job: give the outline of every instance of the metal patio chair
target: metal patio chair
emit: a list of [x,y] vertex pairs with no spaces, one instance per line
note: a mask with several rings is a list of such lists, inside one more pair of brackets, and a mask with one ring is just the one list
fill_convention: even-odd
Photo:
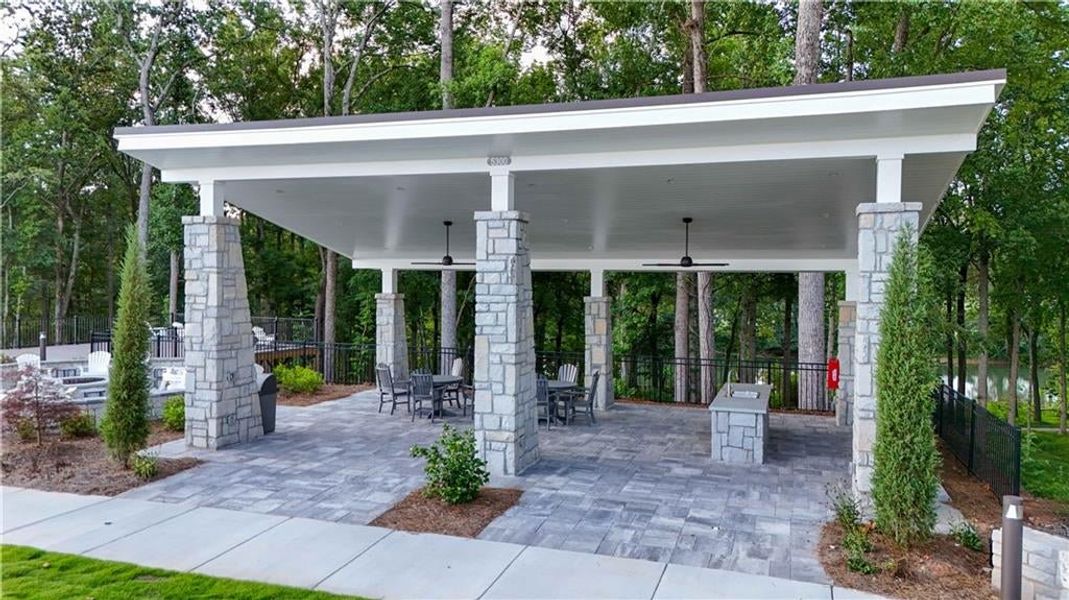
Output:
[[536,413],[539,420],[545,419],[547,430],[551,428],[552,421],[557,417],[556,404],[555,398],[549,391],[547,378],[540,375],[536,381]]
[[409,384],[409,397],[412,404],[411,419],[414,422],[416,415],[424,410],[429,410],[424,406],[425,402],[430,404],[429,412],[432,424],[434,421],[435,411],[439,408],[435,404],[439,397],[436,394],[433,382],[433,376],[429,373],[412,373]]
[[571,423],[577,415],[583,415],[587,417],[589,425],[593,425],[596,421],[595,412],[594,408],[600,375],[599,371],[594,371],[591,377],[591,384],[589,388],[577,388],[566,393],[566,404],[565,413],[567,422]]
[[412,409],[408,389],[394,382],[390,369],[385,363],[379,363],[376,367],[375,371],[376,375],[376,382],[380,396],[380,404],[378,410],[381,414],[382,406],[387,403],[391,403],[391,408],[390,415],[394,414],[395,409],[398,404],[405,404],[411,413]]

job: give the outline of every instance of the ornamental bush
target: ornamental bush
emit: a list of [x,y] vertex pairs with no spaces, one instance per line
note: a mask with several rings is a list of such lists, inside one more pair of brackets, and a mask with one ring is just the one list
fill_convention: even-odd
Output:
[[185,430],[184,396],[177,395],[169,398],[164,403],[162,415],[162,420],[165,427],[170,431],[181,432]]
[[314,370],[301,366],[294,366],[278,365],[272,370],[280,387],[288,393],[316,393],[324,383],[323,376]]
[[69,391],[60,381],[49,376],[41,370],[31,365],[4,376],[16,378],[14,386],[0,396],[0,404],[4,420],[10,429],[14,430],[23,442],[35,441],[39,445],[43,443],[46,437],[57,430],[65,420],[78,414],[80,410],[72,403]]
[[437,497],[449,504],[459,504],[469,502],[476,498],[482,486],[489,481],[489,473],[486,468],[486,462],[477,456],[474,433],[470,430],[459,431],[446,424],[439,439],[429,447],[413,446],[410,453],[414,457],[421,457],[426,459],[425,471],[427,482],[423,493],[430,497]]
[[112,338],[113,346],[105,413],[101,428],[104,441],[112,457],[125,465],[130,466],[130,458],[138,450],[144,447],[149,433],[148,410],[149,386],[149,369],[147,358],[149,339],[150,294],[148,276],[143,254],[134,227],[127,229],[127,244],[123,263],[117,315]]
[[934,435],[932,416],[934,408],[932,393],[938,381],[933,357],[938,343],[932,332],[938,332],[932,321],[936,306],[927,275],[929,261],[918,255],[911,228],[902,230],[895,244],[885,291],[885,303],[880,316],[880,345],[877,353],[875,373],[877,416],[874,449],[873,499],[877,527],[899,544],[908,545],[930,537],[935,524],[935,501],[938,483],[937,473],[939,458]]

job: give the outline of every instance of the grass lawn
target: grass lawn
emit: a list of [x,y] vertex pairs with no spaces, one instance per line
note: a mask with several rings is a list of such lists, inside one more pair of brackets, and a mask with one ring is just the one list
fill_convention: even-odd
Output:
[[[1039,422],[1031,421],[1032,427],[1051,427],[1055,428],[1059,426],[1059,410],[1055,407],[1053,408],[1044,408],[1041,412],[1041,419]],[[1022,399],[1018,406],[1018,425],[1023,426],[1027,425],[1029,421],[1033,417],[1031,403],[1026,399]],[[1008,410],[1008,402],[989,402],[987,405],[988,410],[995,416],[1003,420],[1007,420]]]
[[95,600],[116,599],[167,599],[184,600],[198,598],[213,598],[246,600],[269,599],[325,599],[342,597],[321,592],[142,567],[131,564],[98,560],[72,555],[48,552],[27,547],[5,545],[0,548],[0,595],[5,598],[54,599],[91,598]]
[[1034,432],[1034,447],[1032,460],[1022,460],[1022,486],[1036,496],[1055,500],[1069,504],[1069,434],[1061,435],[1055,432]]

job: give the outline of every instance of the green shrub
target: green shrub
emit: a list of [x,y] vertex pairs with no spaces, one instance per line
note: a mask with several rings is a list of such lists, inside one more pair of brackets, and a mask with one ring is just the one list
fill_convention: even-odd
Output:
[[950,534],[957,543],[964,547],[974,551],[982,551],[984,546],[984,541],[975,527],[970,523],[966,521],[962,521],[953,525],[951,529]]
[[280,387],[285,391],[291,393],[313,393],[319,390],[324,383],[323,376],[314,370],[301,366],[294,366],[278,365],[272,370]]
[[112,338],[113,346],[105,413],[101,428],[104,440],[113,458],[129,466],[132,455],[145,446],[149,434],[148,411],[148,389],[149,373],[147,360],[149,337],[148,321],[151,307],[148,276],[143,254],[134,227],[127,230],[127,245],[123,263],[116,321]]
[[142,480],[150,480],[156,477],[159,472],[158,457],[154,455],[133,453],[130,459],[130,466],[135,475]]
[[167,429],[173,431],[180,432],[185,430],[184,396],[173,396],[166,400],[163,407],[162,420]]
[[37,427],[33,419],[27,418],[21,418],[16,422],[15,427],[16,432],[21,443],[29,443],[37,440]]
[[876,401],[878,414],[874,447],[873,499],[877,527],[899,544],[907,545],[930,537],[936,519],[934,507],[938,483],[937,472],[939,461],[932,424],[933,402],[931,393],[937,382],[934,364],[937,328],[932,325],[935,305],[927,279],[928,261],[919,257],[911,228],[902,229],[895,244],[885,291],[885,303],[881,313],[879,329],[881,341],[876,358]]
[[829,485],[826,491],[837,522],[842,526],[845,531],[851,528],[856,528],[860,522],[860,510],[857,502],[851,490],[845,486],[841,485]]
[[862,554],[849,553],[847,557],[846,564],[848,570],[867,575],[871,575],[878,572],[878,568],[874,565]]
[[82,412],[67,418],[60,422],[60,429],[63,437],[68,439],[94,437],[97,432],[94,416],[86,412]]
[[481,488],[489,479],[486,462],[477,456],[474,433],[470,430],[461,432],[445,424],[442,434],[436,442],[430,446],[412,446],[411,456],[426,458],[425,473],[428,480],[423,492],[430,497],[437,497],[449,504],[457,504],[469,502],[475,499]]

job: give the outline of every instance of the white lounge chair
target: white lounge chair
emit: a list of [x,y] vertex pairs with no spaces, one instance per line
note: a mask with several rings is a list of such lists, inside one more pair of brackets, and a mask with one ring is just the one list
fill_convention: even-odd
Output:
[[257,343],[271,343],[275,341],[275,336],[266,334],[263,328],[258,326],[252,327],[252,332],[254,336]]
[[186,377],[186,371],[184,367],[168,367],[163,369],[160,380],[160,390],[167,391],[177,391],[185,389]]
[[39,356],[34,354],[30,354],[22,354],[16,357],[16,362],[19,369],[20,369],[30,366],[40,370],[41,362]]
[[89,354],[88,359],[88,365],[86,369],[86,375],[107,377],[109,373],[111,358],[111,354],[106,351],[97,351]]

